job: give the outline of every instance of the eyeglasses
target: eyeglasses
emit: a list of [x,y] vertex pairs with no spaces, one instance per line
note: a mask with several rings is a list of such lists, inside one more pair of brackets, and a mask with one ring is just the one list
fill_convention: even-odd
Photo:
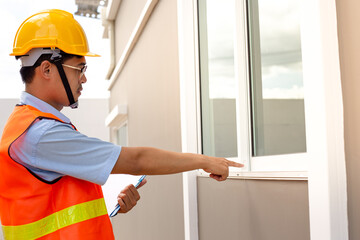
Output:
[[79,79],[83,78],[82,77],[85,73],[87,69],[87,65],[83,65],[80,69],[80,67],[75,67],[70,65],[62,64],[62,66],[78,70],[79,72],[80,70],[80,75]]

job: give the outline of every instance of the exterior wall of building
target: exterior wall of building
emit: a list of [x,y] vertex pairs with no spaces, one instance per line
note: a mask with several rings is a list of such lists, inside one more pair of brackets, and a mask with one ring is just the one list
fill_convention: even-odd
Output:
[[360,231],[359,227],[360,221],[360,211],[358,204],[360,201],[360,190],[359,186],[360,178],[359,174],[360,166],[360,123],[360,93],[359,95],[360,85],[359,79],[360,73],[359,65],[360,61],[360,33],[358,25],[360,18],[359,14],[360,8],[360,2],[348,0],[336,0],[337,8],[339,44],[340,61],[342,84],[344,111],[344,123],[345,151],[347,170],[348,212],[349,226],[349,239],[353,240],[360,239]]
[[[2,136],[3,130],[8,118],[10,115],[15,105],[19,103],[18,99],[0,99],[0,107],[1,111],[0,118],[0,136]],[[0,229],[0,240],[4,240],[3,236],[2,229]]]
[[198,202],[199,206],[199,239],[206,240],[226,239],[231,240],[235,239],[258,240],[286,240],[290,239],[295,240],[303,240],[310,239],[307,186],[307,181],[246,180],[232,179],[219,183],[212,181],[212,179],[200,177],[198,178],[199,190]]
[[80,132],[90,137],[98,138],[104,141],[109,141],[109,129],[105,125],[105,120],[104,120],[107,115],[108,109],[108,99],[81,99],[80,97],[79,104],[79,109],[73,109],[66,107],[61,112],[71,119],[72,122],[77,128]]
[[[86,135],[90,137],[95,137],[105,141],[109,141],[109,131],[105,124],[104,120],[108,112],[108,99],[79,99],[79,109],[71,109],[67,107],[62,110],[62,113],[71,119],[72,123],[76,126],[79,131]],[[2,134],[3,128],[15,105],[19,103],[19,99],[0,99],[0,107],[1,111],[0,118],[0,137]]]
[[[170,1],[160,1],[154,9],[150,18],[119,76],[111,89],[110,110],[117,105],[127,105],[128,146],[150,146],[175,151],[181,151],[179,91],[177,37],[176,0]],[[112,219],[116,239],[161,239],[184,240],[184,231],[182,183],[182,174],[176,174],[167,176],[147,176],[148,183],[140,189],[141,199],[132,211],[124,215],[118,215]],[[122,54],[125,45],[129,40],[129,29],[133,30],[146,1],[139,1],[123,0],[114,23],[116,42],[115,50],[117,61]]]
[[0,99],[0,107],[1,111],[0,118],[0,136],[2,136],[3,131],[3,127],[4,127],[6,123],[8,118],[12,112],[15,105],[19,103],[19,100],[17,99]]
[[137,22],[139,16],[147,0],[138,0],[136,1],[121,1],[119,9],[115,20],[116,22],[116,26],[115,37],[116,47],[115,56],[116,62],[119,60],[123,52],[135,26]]

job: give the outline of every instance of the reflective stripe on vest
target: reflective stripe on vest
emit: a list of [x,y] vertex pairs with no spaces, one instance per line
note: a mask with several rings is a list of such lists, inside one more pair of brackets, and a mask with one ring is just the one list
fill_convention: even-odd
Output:
[[26,240],[35,239],[46,235],[56,231],[62,228],[87,220],[101,216],[107,214],[105,203],[103,198],[95,200],[75,205],[70,207],[54,213],[46,217],[35,222],[23,225],[13,226],[2,226],[4,237],[7,240]]

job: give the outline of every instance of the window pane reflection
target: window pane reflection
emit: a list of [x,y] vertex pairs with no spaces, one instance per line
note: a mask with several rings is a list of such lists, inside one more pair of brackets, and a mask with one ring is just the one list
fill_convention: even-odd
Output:
[[253,156],[259,156],[292,153],[306,152],[305,126],[304,103],[301,48],[300,33],[300,18],[301,0],[249,0],[248,3],[250,62],[252,114]]
[[201,89],[202,135],[203,151],[204,154],[213,156],[230,157],[237,157],[236,117],[235,103],[236,95],[236,84],[234,74],[234,23],[235,19],[234,14],[234,0],[199,0],[198,4],[199,14],[200,67]]

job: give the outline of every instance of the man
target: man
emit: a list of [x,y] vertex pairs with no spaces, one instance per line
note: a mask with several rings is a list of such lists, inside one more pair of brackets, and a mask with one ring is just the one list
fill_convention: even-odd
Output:
[[[104,202],[100,185],[105,183],[110,173],[116,174],[151,175],[172,174],[197,169],[204,169],[214,179],[221,181],[227,179],[229,166],[242,167],[243,165],[220,158],[188,153],[179,153],[144,147],[121,147],[83,135],[77,131],[68,118],[60,112],[64,106],[77,107],[77,102],[82,90],[82,84],[86,82],[86,56],[99,56],[90,52],[84,31],[70,13],[60,10],[46,10],[33,15],[23,22],[16,33],[12,55],[21,60],[22,67],[20,71],[22,79],[25,84],[25,92],[21,94],[20,104],[16,106],[5,127],[0,146],[0,207],[1,221],[5,239],[115,239]],[[130,184],[119,195],[120,212],[126,212],[135,206],[140,197],[136,188]]]

